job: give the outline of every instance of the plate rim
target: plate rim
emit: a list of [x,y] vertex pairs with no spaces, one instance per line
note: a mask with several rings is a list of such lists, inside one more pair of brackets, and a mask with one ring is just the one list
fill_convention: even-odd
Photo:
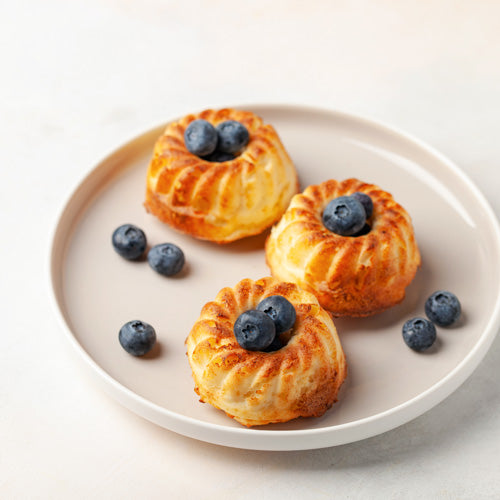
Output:
[[[241,427],[230,427],[201,420],[174,412],[147,399],[123,385],[104,370],[90,355],[77,340],[64,316],[57,296],[55,279],[57,235],[64,217],[79,189],[105,164],[117,153],[135,142],[180,117],[172,117],[161,123],[142,130],[112,149],[81,177],[65,197],[56,213],[49,240],[48,263],[48,281],[50,302],[66,338],[87,367],[111,396],[128,409],[169,430],[204,442],[237,448],[260,450],[286,451],[322,448],[350,443],[380,434],[400,426],[424,413],[447,398],[472,374],[488,351],[500,328],[500,279],[497,284],[497,295],[492,314],[473,348],[453,369],[432,386],[400,404],[370,416],[333,426],[308,429],[288,430],[256,429]],[[489,202],[467,174],[449,158],[429,144],[398,127],[378,119],[327,107],[280,103],[250,103],[225,106],[240,109],[279,111],[322,114],[341,119],[353,121],[402,138],[435,158],[463,182],[483,210],[493,231],[490,237],[500,250],[500,224]],[[169,425],[165,425],[165,418]]]

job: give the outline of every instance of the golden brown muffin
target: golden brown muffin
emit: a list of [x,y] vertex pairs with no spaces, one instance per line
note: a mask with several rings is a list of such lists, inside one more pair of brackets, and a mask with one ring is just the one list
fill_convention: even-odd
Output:
[[[161,137],[157,140],[147,174],[147,184],[145,206],[148,211],[177,230],[199,238],[221,243],[227,243],[248,236],[260,233],[280,218],[295,193],[299,192],[296,170],[273,127],[251,112],[231,109],[216,110],[209,110],[186,116],[180,120],[169,124]],[[196,119],[205,119],[215,126],[226,120],[235,120],[243,124],[248,130],[250,138],[246,147],[235,159],[220,163],[207,161],[189,152],[184,144],[184,133],[188,125]]]
[[[186,341],[187,353],[195,384],[195,391],[203,402],[207,402],[220,409],[243,425],[251,426],[288,421],[298,417],[321,416],[337,399],[337,394],[346,374],[346,360],[334,325],[330,316],[319,304],[315,296],[290,283],[283,283],[269,277],[254,282],[248,279],[241,280],[234,288],[223,288],[214,300],[204,306]],[[250,351],[240,347],[233,333],[234,323],[240,314],[256,307],[261,300],[271,295],[282,295],[294,305],[297,317],[294,327],[281,335],[281,339],[289,338],[288,343],[278,351],[270,352]]]
[[[321,305],[335,316],[367,316],[384,310],[400,302],[405,297],[405,289],[413,279],[421,261],[410,217],[403,207],[394,201],[393,196],[375,185],[362,182],[356,179],[348,179],[341,182],[329,180],[321,184],[307,187],[303,193],[296,195],[280,221],[272,230],[266,242],[266,259],[273,276],[284,281],[291,281],[316,295]],[[323,225],[322,214],[327,204],[336,197],[351,194],[357,191],[370,195],[374,208],[371,218],[367,221],[372,230],[361,236],[341,236],[330,231]]]

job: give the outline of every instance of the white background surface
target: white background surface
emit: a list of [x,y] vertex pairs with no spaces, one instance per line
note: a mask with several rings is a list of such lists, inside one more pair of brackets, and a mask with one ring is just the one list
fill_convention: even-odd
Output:
[[432,2],[361,1],[323,2],[173,2],[122,0],[0,2],[0,206],[2,273],[0,280],[2,323],[0,358],[0,498],[244,498],[418,498],[500,498],[500,459],[497,449],[500,438],[500,338],[496,339],[481,365],[457,391],[428,413],[397,429],[371,439],[334,448],[297,452],[257,452],[225,448],[194,441],[160,428],[132,414],[107,397],[88,376],[65,340],[50,305],[47,266],[51,232],[64,199],[92,166],[107,153],[137,133],[173,117],[204,108],[254,102],[308,104],[358,113],[394,124],[431,144],[455,161],[481,189],[499,216],[500,44],[500,3],[492,1]]

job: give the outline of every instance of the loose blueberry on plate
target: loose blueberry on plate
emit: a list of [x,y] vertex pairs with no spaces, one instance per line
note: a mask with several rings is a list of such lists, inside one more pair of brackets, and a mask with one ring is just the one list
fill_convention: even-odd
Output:
[[203,158],[204,160],[212,162],[224,162],[233,160],[235,157],[232,153],[227,153],[217,150],[212,153],[211,154],[204,157]]
[[218,139],[217,132],[213,126],[207,120],[199,119],[190,123],[186,129],[184,135],[184,140],[187,150],[196,156],[205,156],[211,154],[216,148]]
[[138,259],[145,251],[147,243],[146,237],[143,231],[139,228],[131,224],[124,224],[115,229],[112,235],[112,244],[116,252],[125,259],[132,260]]
[[238,343],[242,348],[253,351],[264,350],[271,345],[276,335],[276,331],[274,323],[270,317],[264,312],[256,310],[250,310],[242,313],[237,319],[234,325],[234,334]]
[[322,218],[324,224],[327,229],[337,234],[344,236],[351,236],[356,234],[364,227],[366,220],[366,214],[363,205],[355,198],[351,196],[340,196],[329,202],[324,210]]
[[356,192],[351,195],[351,196],[358,200],[363,206],[365,210],[366,219],[370,218],[373,212],[373,202],[370,196],[364,193],[360,192]]
[[229,120],[219,124],[216,129],[218,136],[218,142],[217,149],[222,152],[234,154],[238,152],[248,144],[249,140],[249,133],[246,127],[238,121],[233,120]]
[[436,329],[433,323],[425,318],[417,317],[409,320],[403,325],[402,332],[403,338],[408,347],[416,351],[424,351],[432,346],[436,339]]
[[425,312],[428,318],[434,323],[443,327],[448,326],[456,322],[460,316],[461,312],[461,306],[457,297],[452,293],[448,291],[436,291],[428,298],[425,304]]
[[153,270],[165,276],[172,276],[180,272],[184,265],[185,259],[183,251],[177,246],[171,243],[164,243],[152,247],[147,256],[149,264]]
[[153,327],[148,323],[138,320],[134,320],[123,325],[119,332],[119,341],[122,347],[130,354],[136,356],[141,356],[149,352],[153,347],[156,341],[156,333]]
[[272,319],[275,325],[277,335],[286,331],[293,327],[296,320],[296,312],[294,306],[284,297],[280,295],[274,295],[266,298],[258,304],[256,309],[265,313]]

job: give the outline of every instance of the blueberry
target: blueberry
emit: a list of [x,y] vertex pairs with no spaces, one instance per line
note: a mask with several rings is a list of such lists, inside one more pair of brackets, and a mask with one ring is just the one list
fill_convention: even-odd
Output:
[[124,224],[117,228],[112,235],[112,244],[117,253],[121,256],[129,260],[134,260],[139,258],[145,251],[147,243],[145,234],[141,229],[131,224]]
[[280,295],[274,295],[266,298],[259,303],[256,309],[265,313],[273,320],[276,330],[276,334],[282,333],[293,327],[296,319],[296,312],[294,306],[284,297]]
[[368,234],[371,230],[371,229],[370,225],[365,223],[365,224],[361,230],[351,236],[355,237],[362,236]]
[[234,325],[234,334],[238,343],[242,348],[253,351],[263,350],[269,347],[272,343],[276,335],[276,331],[274,323],[270,317],[264,312],[256,310],[250,310],[241,314],[237,319]]
[[184,137],[185,145],[189,152],[200,157],[211,154],[216,149],[218,140],[217,136],[217,132],[213,126],[208,121],[201,119],[192,121],[185,130]]
[[407,321],[403,326],[402,331],[403,339],[408,346],[414,350],[419,351],[424,351],[432,346],[436,339],[436,328],[432,322],[424,318],[417,317]]
[[461,313],[461,306],[459,301],[453,293],[446,291],[436,291],[428,298],[425,304],[425,313],[430,320],[439,326],[448,326],[457,321]]
[[203,158],[204,160],[212,162],[224,162],[233,160],[235,157],[233,154],[227,153],[217,150],[212,153],[211,154],[204,157]]
[[262,350],[265,352],[274,352],[281,349],[285,344],[283,343],[278,335],[276,335],[274,339],[270,345],[266,348]]
[[119,341],[122,347],[130,354],[137,356],[141,356],[149,352],[153,347],[156,341],[156,333],[153,327],[148,323],[138,320],[134,320],[123,325],[119,332]]
[[329,202],[324,210],[322,218],[324,224],[327,229],[337,234],[344,236],[351,236],[359,232],[364,227],[366,220],[366,214],[363,205],[355,198],[351,196],[340,196]]
[[167,276],[172,276],[180,272],[184,265],[185,261],[184,253],[182,251],[179,247],[171,243],[164,243],[152,247],[147,256],[150,267],[160,274]]
[[365,210],[366,218],[370,218],[373,212],[373,202],[370,196],[364,193],[360,192],[356,192],[351,195],[351,196],[358,200],[363,206]]
[[229,120],[219,124],[217,127],[218,141],[217,149],[222,152],[234,154],[238,152],[248,144],[249,140],[249,133],[246,127],[239,122],[233,120]]

